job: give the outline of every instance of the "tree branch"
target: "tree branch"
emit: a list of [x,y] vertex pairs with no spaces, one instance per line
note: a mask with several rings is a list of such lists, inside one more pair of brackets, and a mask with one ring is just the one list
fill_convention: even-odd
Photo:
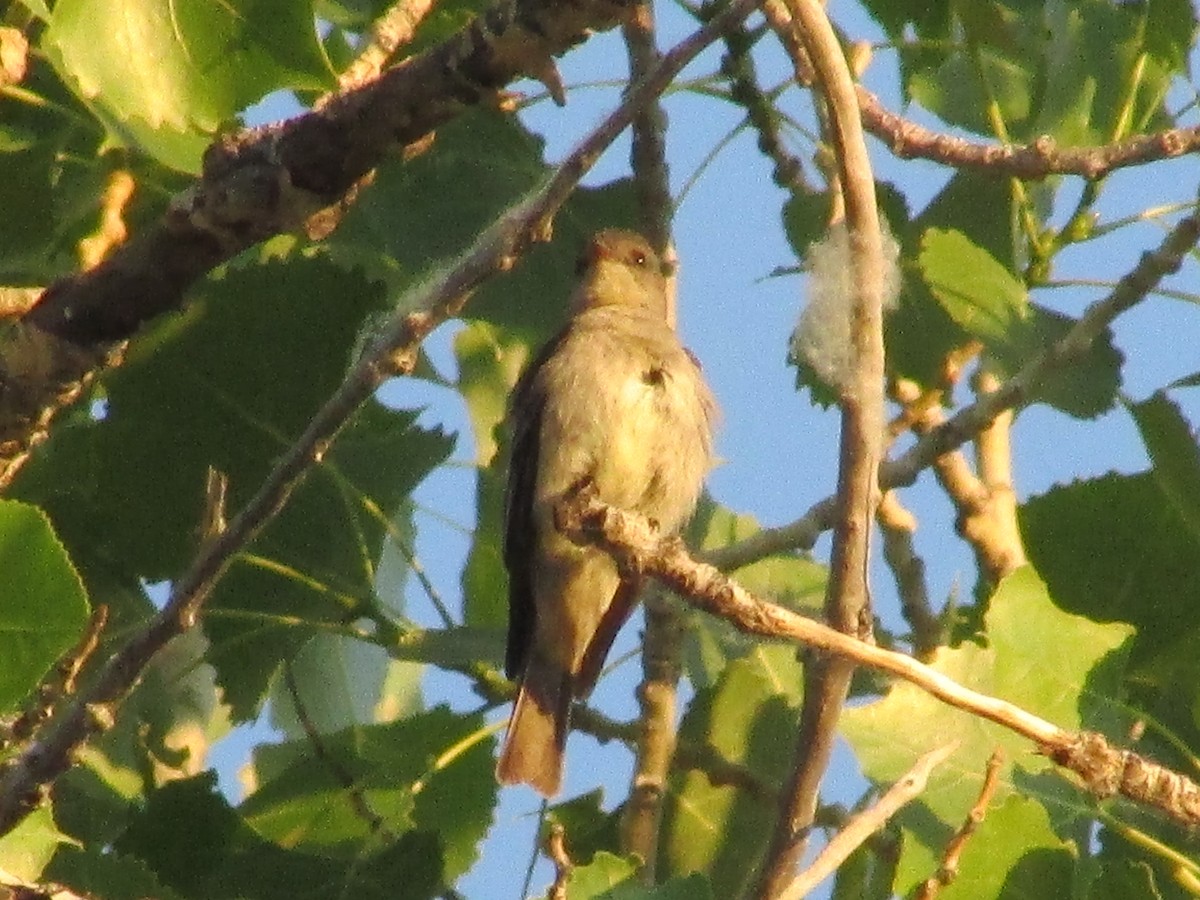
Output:
[[229,525],[203,544],[187,571],[175,583],[165,608],[109,660],[97,678],[50,726],[49,733],[9,763],[0,779],[0,835],[8,832],[34,807],[40,789],[68,768],[74,749],[91,735],[96,708],[117,703],[132,688],[155,653],[194,622],[198,610],[237,553],[252,541],[281,509],[315,462],[321,459],[355,410],[388,377],[410,371],[416,362],[420,343],[436,326],[459,311],[472,291],[488,277],[512,266],[518,253],[536,236],[544,235],[554,214],[601,153],[629,123],[639,105],[662,92],[684,66],[722,33],[723,29],[747,16],[754,6],[751,0],[736,0],[719,15],[669,52],[649,76],[629,91],[619,106],[584,140],[539,188],[500,217],[455,264],[424,285],[413,303],[400,306],[419,311],[396,315],[383,325],[358,362]]
[[1027,180],[1039,180],[1052,175],[1076,175],[1090,179],[1099,179],[1116,169],[1180,156],[1200,150],[1200,127],[1175,128],[1149,135],[1142,135],[1102,146],[1059,148],[1052,138],[1044,136],[1027,145],[1002,145],[973,143],[964,139],[929,130],[886,109],[877,96],[858,85],[856,89],[864,127],[887,145],[893,154],[903,159],[924,158],[957,168],[975,169],[999,176],[1007,175]]
[[[622,849],[642,859],[639,875],[646,884],[654,884],[665,791],[676,743],[677,684],[680,676],[683,627],[678,606],[657,585],[644,596],[645,628],[642,639],[643,677],[637,691],[640,714],[635,763],[630,793],[621,822]],[[631,164],[642,229],[661,258],[671,269],[668,279],[668,320],[673,327],[677,319],[677,259],[671,236],[671,203],[666,145],[667,116],[657,99],[645,105],[632,122]],[[622,30],[628,53],[631,84],[641,79],[661,59],[656,44],[653,5],[647,0],[640,0]]]
[[692,558],[680,538],[662,536],[646,518],[600,502],[592,485],[586,485],[560,503],[556,511],[556,526],[575,541],[601,546],[623,566],[658,580],[694,606],[720,618],[748,635],[793,641],[903,679],[950,706],[994,722],[1034,742],[1039,751],[1078,776],[1086,789],[1104,798],[1118,793],[1136,802],[1152,806],[1184,825],[1200,826],[1200,784],[1132,752],[1113,748],[1101,733],[1068,731],[1007,701],[974,691],[907,655],[868,643],[757,597],[712,566]]
[[949,744],[924,753],[906,773],[891,786],[879,800],[868,809],[852,817],[826,846],[808,868],[798,874],[780,895],[780,900],[800,900],[838,869],[849,856],[886,825],[889,820],[904,806],[920,795],[925,789],[932,771],[951,756],[957,745]]
[[916,900],[934,900],[941,888],[950,884],[957,875],[961,856],[969,840],[983,820],[997,788],[1004,759],[1003,751],[998,747],[989,758],[981,790],[964,823],[947,844],[937,874],[924,882],[917,894]]
[[[885,266],[873,177],[864,141],[851,74],[834,32],[818,0],[785,0],[796,33],[802,41],[826,101],[828,122],[850,241],[853,290],[849,319],[848,369],[839,388],[841,431],[836,515],[824,618],[843,633],[864,636],[869,633],[871,617],[868,579],[870,529],[878,499],[878,469],[882,454],[884,361],[882,325]],[[833,751],[837,722],[855,666],[846,657],[810,659],[805,667],[805,691],[791,777],[761,873],[759,892],[762,897],[777,897],[790,882],[804,851],[817,806],[819,786]]]
[[315,110],[290,121],[227,135],[208,148],[198,181],[172,201],[164,215],[114,251],[96,268],[64,278],[50,285],[0,348],[0,489],[6,487],[37,444],[44,441],[58,412],[75,402],[101,370],[121,361],[112,344],[128,339],[148,320],[180,307],[190,286],[219,264],[272,235],[303,230],[311,237],[327,235],[337,224],[357,184],[397,146],[413,144],[468,107],[494,100],[503,86],[522,76],[543,76],[552,59],[596,31],[612,28],[626,16],[631,0],[576,0],[570,4],[537,0],[504,0],[438,47],[411,58],[360,88],[340,94]]

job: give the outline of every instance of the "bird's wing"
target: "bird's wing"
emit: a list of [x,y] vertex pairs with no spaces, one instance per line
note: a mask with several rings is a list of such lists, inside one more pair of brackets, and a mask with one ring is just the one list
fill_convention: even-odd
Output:
[[536,615],[533,587],[537,533],[533,510],[538,475],[540,434],[546,396],[537,376],[546,362],[564,341],[568,333],[565,329],[545,346],[524,372],[513,390],[508,416],[511,442],[504,510],[503,560],[509,575],[509,617],[505,664],[506,677],[517,678],[522,674],[536,629]]

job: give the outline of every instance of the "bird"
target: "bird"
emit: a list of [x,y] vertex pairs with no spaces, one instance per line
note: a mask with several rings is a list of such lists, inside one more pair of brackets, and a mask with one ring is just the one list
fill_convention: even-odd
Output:
[[620,571],[612,557],[599,547],[577,545],[555,528],[554,506],[589,481],[604,503],[651,518],[664,533],[676,533],[690,518],[711,465],[717,405],[694,356],[683,346],[669,321],[668,282],[662,263],[644,236],[628,231],[608,228],[593,235],[580,255],[568,322],[540,351],[516,383],[506,419],[512,440],[505,499],[503,557],[509,576],[509,624],[504,671],[520,683],[495,771],[500,784],[525,783],[547,798],[559,793],[572,702],[591,693],[617,632],[631,614],[640,586],[636,575]]

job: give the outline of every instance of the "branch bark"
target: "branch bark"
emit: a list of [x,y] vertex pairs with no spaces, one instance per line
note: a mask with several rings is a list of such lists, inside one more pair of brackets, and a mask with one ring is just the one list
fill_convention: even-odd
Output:
[[853,852],[884,826],[901,808],[924,792],[930,775],[937,766],[949,759],[957,746],[950,744],[932,750],[922,755],[906,773],[891,786],[879,800],[868,809],[852,817],[826,846],[809,867],[800,873],[780,895],[780,900],[800,900],[838,869]]
[[956,168],[976,169],[998,176],[1007,175],[1026,180],[1038,180],[1054,175],[1076,175],[1089,179],[1099,179],[1117,169],[1180,156],[1200,150],[1200,127],[1176,128],[1096,147],[1060,147],[1050,138],[1044,136],[1027,145],[982,144],[927,129],[888,110],[874,94],[859,85],[856,89],[864,127],[888,146],[893,154],[903,159],[924,158]]

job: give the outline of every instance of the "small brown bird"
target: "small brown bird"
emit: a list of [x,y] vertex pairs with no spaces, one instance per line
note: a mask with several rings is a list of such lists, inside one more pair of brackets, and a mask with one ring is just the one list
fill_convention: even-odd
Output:
[[640,585],[620,573],[611,556],[598,548],[578,546],[555,529],[553,507],[571,490],[590,479],[603,502],[653,518],[666,533],[676,532],[692,513],[711,460],[715,403],[696,363],[667,322],[667,284],[660,261],[644,238],[626,231],[604,230],[591,238],[578,264],[581,282],[572,299],[572,319],[537,356],[514,389],[508,420],[513,439],[506,498],[504,558],[510,577],[506,673],[521,684],[496,769],[501,783],[527,783],[548,798],[559,791],[572,700],[590,693],[618,630],[630,614]]

